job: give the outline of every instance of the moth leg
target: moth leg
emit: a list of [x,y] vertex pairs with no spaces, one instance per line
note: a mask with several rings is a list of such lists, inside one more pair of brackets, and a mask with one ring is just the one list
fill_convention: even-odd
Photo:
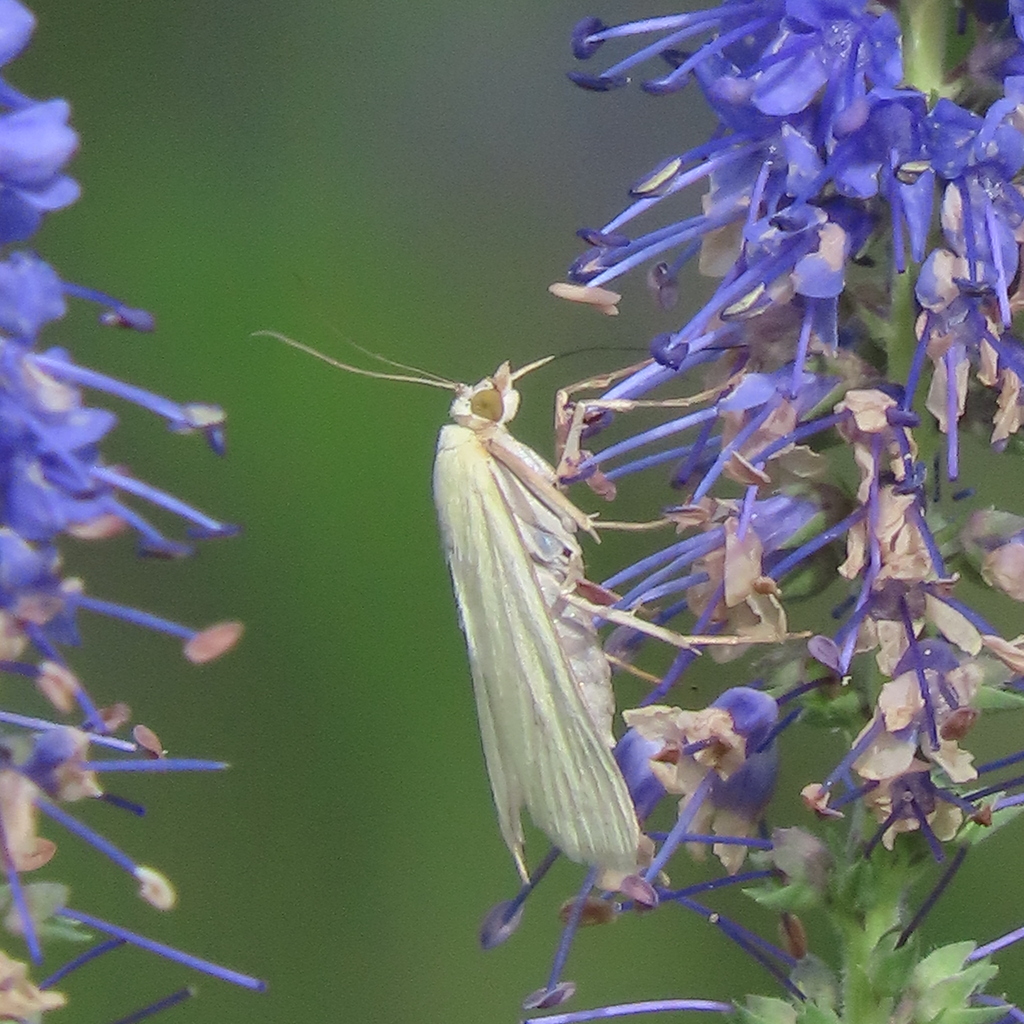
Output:
[[525,884],[530,883],[530,875],[525,858],[525,851],[522,843],[517,843],[511,851],[513,856],[514,863],[521,880]]
[[626,627],[684,650],[695,650],[707,646],[736,646],[752,644],[775,644],[794,639],[801,639],[811,636],[811,631],[788,633],[780,636],[766,637],[718,634],[684,635],[647,621],[632,612],[593,603],[577,595],[567,595],[566,600],[597,618],[619,626]]
[[[590,377],[558,390],[555,399],[555,443],[556,461],[560,468],[567,445],[575,445],[577,453],[582,427],[582,418],[585,413],[586,403],[572,401],[572,395],[585,390],[603,390],[615,382],[649,365],[653,361],[649,358],[630,366]],[[583,410],[579,414],[579,424],[574,422],[577,418],[576,408],[583,405]]]
[[[572,400],[571,396],[577,391],[593,388],[605,388],[617,379],[649,364],[649,360],[622,370],[591,378],[556,392],[555,414],[556,476],[560,481],[575,474],[579,467],[591,454],[582,448],[583,432],[595,416],[606,412],[624,413],[642,409],[682,409],[716,400],[742,379],[742,371],[738,371],[724,381],[693,395],[670,398],[644,400],[599,398]],[[598,471],[588,476],[587,482],[596,493],[610,500],[615,497],[614,486]]]
[[485,441],[484,445],[489,454],[513,473],[520,482],[536,497],[554,511],[564,516],[578,528],[590,534],[597,542],[601,541],[595,530],[592,517],[578,508],[551,480],[542,475],[506,447],[498,443]]
[[667,517],[663,517],[655,520],[639,522],[600,520],[595,520],[593,524],[598,530],[614,530],[622,532],[642,532],[660,529],[667,526],[676,526],[675,520]]
[[662,682],[661,678],[653,674],[636,667],[621,657],[606,652],[605,657],[613,669],[623,671],[653,686],[659,686]]

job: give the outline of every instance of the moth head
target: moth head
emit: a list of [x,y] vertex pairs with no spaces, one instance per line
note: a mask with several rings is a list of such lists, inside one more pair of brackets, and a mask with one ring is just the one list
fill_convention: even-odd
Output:
[[474,385],[457,385],[455,397],[450,408],[450,414],[453,420],[460,425],[476,430],[507,423],[515,417],[519,407],[520,396],[513,383],[515,379],[507,362],[501,365],[491,377],[487,377]]

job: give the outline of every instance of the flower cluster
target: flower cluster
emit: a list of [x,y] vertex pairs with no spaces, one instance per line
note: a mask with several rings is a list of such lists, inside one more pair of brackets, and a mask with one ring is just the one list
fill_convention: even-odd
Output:
[[[32,236],[45,215],[75,201],[79,187],[64,171],[78,144],[65,100],[34,100],[0,78],[0,392],[0,667],[15,695],[30,682],[53,708],[53,719],[31,717],[7,706],[0,710],[0,863],[6,884],[0,888],[7,940],[0,951],[0,1019],[31,1020],[66,1003],[55,985],[73,969],[125,944],[144,948],[247,988],[260,989],[263,983],[146,938],[70,906],[68,888],[51,879],[28,881],[53,858],[57,843],[43,834],[47,821],[95,848],[132,878],[145,902],[164,911],[175,905],[175,889],[159,871],[140,863],[71,815],[66,806],[81,800],[103,800],[139,815],[144,809],[105,790],[100,779],[107,773],[221,770],[222,762],[168,757],[154,731],[139,723],[125,736],[132,713],[123,702],[100,707],[68,662],[65,651],[78,643],[78,613],[105,615],[178,638],[189,661],[201,664],[230,649],[241,634],[240,624],[227,621],[200,631],[87,593],[82,580],[64,572],[61,552],[67,538],[96,542],[130,529],[137,533],[140,553],[165,557],[186,556],[189,544],[165,535],[135,507],[147,504],[184,522],[191,538],[227,537],[236,531],[102,458],[101,442],[116,424],[115,414],[86,404],[82,389],[113,395],[155,413],[173,432],[201,432],[216,453],[223,452],[223,411],[210,405],[177,403],[77,365],[68,351],[39,345],[48,324],[63,318],[69,298],[97,303],[102,325],[145,331],[154,329],[151,315],[66,280],[38,256],[12,247]],[[34,16],[16,0],[0,0],[0,66],[8,63],[25,47],[34,28]],[[28,966],[15,957],[23,946],[34,966],[43,963],[43,944],[87,940],[98,931],[104,939],[43,980],[31,981]],[[142,1013],[178,1003],[190,993],[184,988]]]
[[[991,955],[1024,933],[923,950],[917,928],[975,844],[1007,822],[1023,799],[1022,748],[978,764],[971,731],[981,714],[1021,708],[1024,637],[1008,638],[972,605],[980,585],[1024,601],[1024,517],[981,504],[965,476],[963,448],[987,446],[1011,461],[1022,451],[1024,343],[1016,334],[1024,235],[1024,4],[851,0],[728,0],[717,7],[610,27],[591,17],[575,26],[571,50],[581,62],[638,37],[644,45],[602,69],[569,73],[576,85],[602,93],[627,85],[635,69],[648,70],[640,88],[667,103],[684,88],[699,89],[718,123],[707,142],[668,157],[631,185],[627,207],[603,226],[578,232],[587,247],[552,293],[615,314],[620,298],[609,284],[641,266],[654,297],[668,317],[694,268],[716,282],[695,315],[651,340],[649,360],[605,377],[599,398],[564,400],[559,410],[560,482],[586,481],[604,499],[629,486],[643,489],[677,537],[603,582],[619,613],[607,647],[616,664],[652,681],[615,751],[652,849],[616,895],[592,892],[592,874],[566,912],[566,929],[549,982],[526,1006],[555,1007],[574,991],[560,976],[578,923],[637,907],[677,903],[717,928],[764,966],[781,992],[726,1004],[693,998],[640,1002],[543,1018],[557,1023],[676,1009],[742,1013],[756,1022],[968,1019],[1021,1020],[1022,1011],[985,991],[997,971]],[[832,753],[827,777],[804,784],[805,820],[770,829],[767,818],[790,726],[816,726]],[[706,907],[700,893],[736,882],[782,917],[786,942],[780,947]],[[708,706],[687,710],[662,703],[685,672],[706,657],[727,666]],[[818,961],[797,914],[823,907],[835,927],[841,961]],[[499,906],[484,925],[485,946],[506,940],[549,857],[515,899]],[[718,857],[723,878],[680,888],[665,872],[686,873],[679,846]],[[693,185],[704,192],[700,214],[673,220],[672,198]],[[652,624],[682,633],[669,654],[649,649]],[[934,890],[914,911],[908,888],[930,869]],[[643,427],[629,424],[643,406]]]

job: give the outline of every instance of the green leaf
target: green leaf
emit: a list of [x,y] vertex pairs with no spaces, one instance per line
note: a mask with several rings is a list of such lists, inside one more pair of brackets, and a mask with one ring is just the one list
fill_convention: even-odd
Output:
[[756,995],[747,995],[745,1004],[738,1006],[741,1016],[750,1024],[797,1024],[797,1010],[790,1002],[781,999]]
[[[933,982],[924,988],[915,987],[919,994],[916,1001],[915,1020],[923,1022],[944,1020],[948,1015],[962,1013],[970,1009],[968,1002],[971,996],[981,988],[998,973],[998,968],[992,963],[980,963]],[[960,943],[956,946],[972,945]]]
[[935,1024],[989,1024],[1005,1016],[1007,1012],[1007,1006],[980,1006],[978,1007],[964,1007],[945,1011],[936,1018]]
[[972,704],[982,711],[1001,711],[1005,710],[1018,711],[1024,708],[1024,694],[1014,691],[991,686],[982,686],[978,691]]
[[53,917],[42,923],[37,929],[37,934],[42,941],[57,940],[68,941],[78,943],[88,943],[94,941],[95,935],[78,922],[75,922],[65,918]]
[[896,999],[907,988],[917,962],[918,952],[915,945],[909,943],[898,949],[892,948],[892,943],[887,943],[885,948],[876,950],[870,964],[870,971],[873,984],[876,990]]
[[961,941],[938,948],[920,961],[914,972],[913,983],[916,989],[922,992],[961,971],[967,958],[976,948],[976,943],[969,941]]
[[784,911],[799,912],[815,908],[821,905],[821,895],[811,886],[800,881],[780,886],[756,888],[752,887],[743,889],[744,894],[765,908],[780,912]]
[[[30,917],[37,931],[41,933],[44,925],[52,919],[56,911],[67,904],[70,894],[69,887],[60,883],[52,882],[38,882],[25,886],[24,895]],[[4,926],[10,933],[18,935],[23,934],[23,927],[18,909],[10,904],[4,919]]]
[[789,978],[807,998],[800,1006],[800,1024],[832,1024],[837,1020],[835,1008],[840,1002],[840,985],[834,973],[821,959],[809,954],[801,959],[791,973]]
[[806,725],[831,729],[844,728],[853,733],[859,732],[864,720],[861,697],[854,687],[831,687],[816,690],[802,699],[804,710],[801,721]]
[[809,1000],[803,1004],[799,1016],[799,1024],[839,1024],[840,1019],[834,1011],[826,1007],[822,1007]]

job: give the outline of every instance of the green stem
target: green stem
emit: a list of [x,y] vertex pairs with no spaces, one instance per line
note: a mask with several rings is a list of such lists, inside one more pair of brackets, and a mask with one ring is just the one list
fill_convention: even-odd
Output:
[[903,15],[903,51],[905,84],[921,90],[926,96],[946,94],[947,90],[944,78],[947,39],[952,7],[950,0],[904,0],[901,6]]
[[906,880],[904,873],[898,869],[873,874],[873,899],[864,902],[869,908],[847,918],[840,924],[843,962],[842,1003],[844,1020],[864,1024],[888,1024],[892,1010],[890,1002],[875,984],[880,944],[884,943],[899,925],[901,904]]
[[917,309],[913,287],[917,277],[917,266],[911,266],[905,273],[892,275],[890,290],[891,298],[888,321],[885,325],[886,368],[889,379],[899,381],[907,381],[917,342],[914,326]]

